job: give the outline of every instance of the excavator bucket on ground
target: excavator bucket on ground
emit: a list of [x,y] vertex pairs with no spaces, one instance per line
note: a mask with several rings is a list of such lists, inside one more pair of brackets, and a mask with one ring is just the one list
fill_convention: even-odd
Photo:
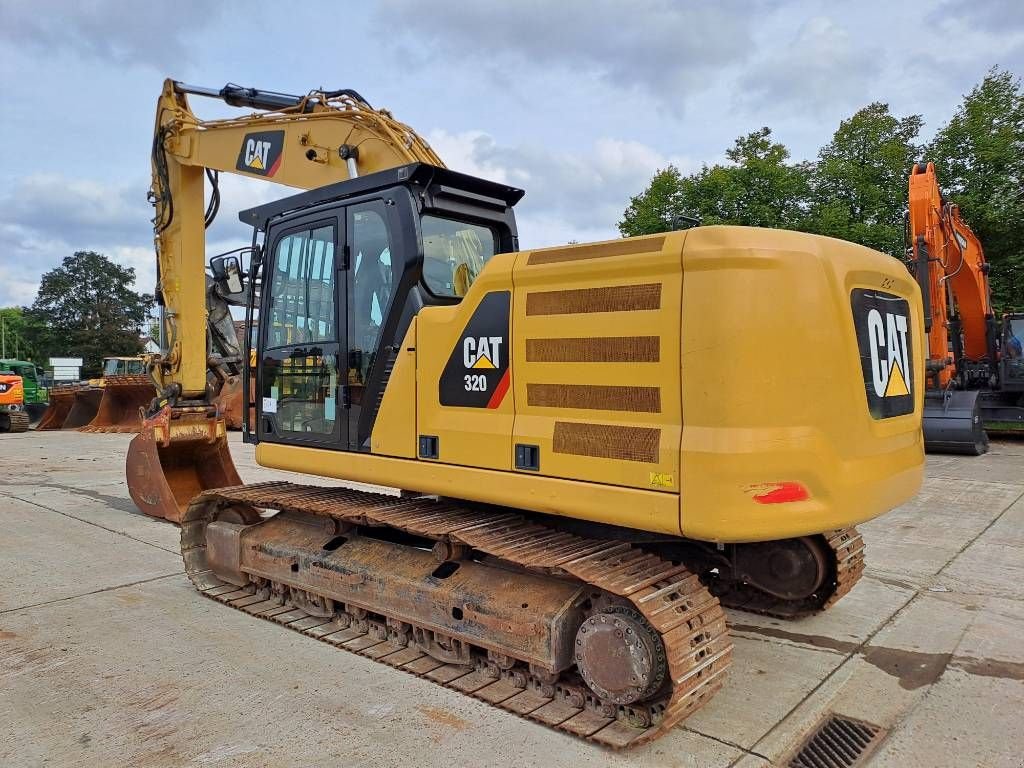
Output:
[[129,494],[138,507],[147,514],[179,523],[193,498],[208,489],[242,485],[230,454],[227,441],[225,420],[216,406],[172,407],[166,404],[158,412],[141,423],[141,432],[131,441],[126,463],[126,471]]
[[972,455],[979,456],[987,452],[989,445],[979,407],[979,391],[955,390],[931,391],[926,393],[923,415],[923,428],[926,452]]
[[140,410],[147,409],[156,394],[153,382],[146,375],[115,375],[104,377],[104,384],[101,397],[94,418],[79,430],[85,432],[108,432],[125,433],[138,432],[141,428]]
[[103,387],[84,386],[77,389],[74,393],[74,400],[71,408],[59,429],[76,429],[89,424],[96,415],[103,395]]
[[63,385],[50,387],[49,392],[49,405],[35,429],[43,431],[62,429],[63,424],[74,404],[75,393],[80,387]]

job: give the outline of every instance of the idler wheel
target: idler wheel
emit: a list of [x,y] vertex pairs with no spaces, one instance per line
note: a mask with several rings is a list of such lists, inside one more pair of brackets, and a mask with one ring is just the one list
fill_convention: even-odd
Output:
[[636,610],[624,606],[615,606],[587,617],[577,631],[575,646],[575,660],[580,674],[586,683],[601,699],[624,705],[645,699],[657,692],[663,683],[666,675],[665,649],[660,637]]

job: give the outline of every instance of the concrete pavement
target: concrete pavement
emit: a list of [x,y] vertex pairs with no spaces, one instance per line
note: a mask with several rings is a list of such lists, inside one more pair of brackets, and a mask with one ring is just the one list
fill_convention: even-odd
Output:
[[[869,766],[1020,768],[1024,745],[1024,442],[997,442],[984,458],[930,457],[926,487],[916,500],[862,527],[867,544],[868,573],[851,594],[825,615],[788,623],[731,610],[736,647],[728,682],[712,702],[665,739],[626,754],[612,753],[493,709],[466,697],[199,597],[182,573],[176,527],[137,513],[123,484],[123,459],[130,436],[50,432],[0,437],[0,690],[0,766],[328,766],[541,766],[610,765],[762,768],[784,760],[825,715],[835,712],[880,725],[887,733]],[[258,468],[236,433],[231,446],[244,481],[289,476]]]

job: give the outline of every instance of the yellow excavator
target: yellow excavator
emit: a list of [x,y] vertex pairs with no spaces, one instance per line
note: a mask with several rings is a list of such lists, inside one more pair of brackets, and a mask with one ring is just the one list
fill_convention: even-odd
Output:
[[[184,568],[200,593],[229,606],[435,682],[554,728],[618,749],[656,739],[708,701],[721,686],[733,653],[722,605],[788,619],[830,608],[855,585],[864,568],[864,544],[854,526],[911,499],[922,481],[923,317],[919,288],[898,261],[843,241],[785,231],[713,226],[612,241],[519,251],[514,209],[524,191],[446,169],[417,133],[351,90],[290,95],[232,86],[210,90],[167,80],[159,100],[153,146],[153,196],[164,344],[147,364],[158,391],[126,459],[129,490],[142,511],[180,523]],[[219,204],[219,172],[267,180],[307,190],[240,213],[255,234],[249,252],[216,256],[205,280],[204,227]],[[393,493],[277,482],[241,485],[228,449],[217,389],[228,375],[241,375],[246,406],[244,435],[263,467],[390,487]],[[188,105],[191,94],[257,110],[231,119],[199,120]],[[232,350],[217,329],[231,304],[246,308],[246,347]]]

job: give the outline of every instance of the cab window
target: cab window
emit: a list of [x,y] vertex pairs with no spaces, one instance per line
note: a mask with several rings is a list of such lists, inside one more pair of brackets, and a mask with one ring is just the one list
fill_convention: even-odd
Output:
[[[391,246],[383,203],[375,201],[349,208],[349,231],[353,278],[351,324],[349,329],[350,367],[349,377],[351,385],[360,386],[364,384],[376,354],[385,315],[388,309],[393,291],[394,272],[392,267]],[[353,391],[353,400],[357,397],[359,391]]]
[[276,249],[274,270],[271,285],[271,320],[269,326],[269,347],[275,347],[336,340],[334,301],[334,248],[335,238],[333,226],[323,226],[288,234],[279,241]]
[[496,239],[493,231],[487,227],[425,214],[421,221],[424,255],[424,282],[432,293],[439,296],[458,297],[464,296],[487,262],[494,256]]

